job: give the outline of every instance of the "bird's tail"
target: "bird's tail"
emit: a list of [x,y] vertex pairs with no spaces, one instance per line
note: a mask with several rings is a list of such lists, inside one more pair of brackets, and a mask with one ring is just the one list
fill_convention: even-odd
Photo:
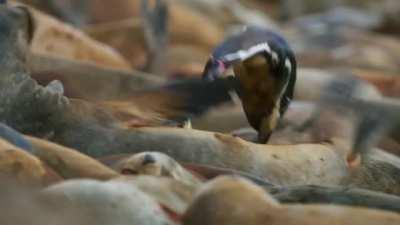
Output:
[[147,126],[156,125],[180,125],[190,119],[201,115],[214,107],[224,104],[233,104],[233,98],[230,94],[235,87],[236,79],[232,77],[220,78],[212,82],[208,82],[198,79],[174,81],[161,86],[149,88],[134,93],[129,97],[119,101],[112,101],[102,102],[102,105],[110,109],[115,117],[125,126],[130,127],[141,126],[142,122],[138,123],[137,120],[145,119],[144,124]]
[[232,76],[217,79],[212,82],[207,82],[199,79],[195,79],[178,81],[169,84],[164,87],[163,90],[177,97],[177,101],[180,103],[175,106],[177,110],[182,113],[182,116],[187,117],[198,116],[209,110],[210,108],[226,103],[233,103],[236,97],[232,96],[232,91],[236,90],[238,83],[236,78]]

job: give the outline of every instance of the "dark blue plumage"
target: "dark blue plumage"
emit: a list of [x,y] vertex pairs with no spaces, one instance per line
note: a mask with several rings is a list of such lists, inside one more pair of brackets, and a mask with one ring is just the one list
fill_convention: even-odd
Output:
[[[273,74],[284,76],[296,76],[296,63],[294,54],[286,40],[282,36],[275,32],[267,29],[254,26],[247,26],[240,32],[229,37],[223,42],[215,48],[206,66],[203,76],[204,80],[213,80],[224,72],[228,68],[249,58],[258,54],[264,54],[274,65],[274,70]],[[287,75],[285,69],[286,59],[288,59],[290,63],[291,71],[287,71]]]
[[258,44],[267,43],[271,46],[269,47],[274,50],[279,49],[285,50],[286,54],[292,54],[288,44],[285,39],[275,32],[263,28],[252,26],[246,26],[244,30],[227,38],[225,41],[215,48],[211,56],[216,59],[224,59],[225,56],[241,50],[246,50]]

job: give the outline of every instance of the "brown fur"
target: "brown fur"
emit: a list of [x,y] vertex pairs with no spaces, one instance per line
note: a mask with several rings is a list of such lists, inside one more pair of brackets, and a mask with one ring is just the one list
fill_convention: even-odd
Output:
[[25,185],[43,185],[45,180],[46,171],[43,165],[39,159],[34,156],[29,154],[4,140],[0,139],[0,174],[1,178],[7,177],[17,181],[19,183]]
[[39,11],[29,6],[25,6],[29,12],[32,20],[33,37],[30,48],[32,52],[40,54],[48,55],[81,61],[84,61],[111,68],[126,70],[132,69],[126,60],[114,50],[104,44],[101,43],[90,38],[82,32],[71,26],[59,21],[54,18]]
[[[166,54],[170,64],[168,73],[193,72],[200,74],[202,68],[208,57],[208,53],[222,40],[223,36],[222,29],[206,17],[183,5],[175,2],[168,2],[169,10],[169,42]],[[140,1],[132,0],[109,4],[96,0],[92,0],[90,5],[92,10],[89,17],[97,24],[88,28],[88,33],[93,37],[118,49],[135,67],[142,66],[146,63],[149,52],[144,46],[146,46],[143,30],[140,20]],[[199,69],[194,71],[187,66],[194,64]],[[194,57],[192,51],[194,47],[197,56]],[[183,48],[187,49],[184,51],[178,51]],[[178,60],[184,57],[184,61]]]
[[[344,150],[333,144],[310,144],[288,145],[259,145],[251,143],[226,135],[215,135],[215,133],[183,129],[159,128],[137,128],[128,130],[120,128],[110,112],[88,102],[71,99],[50,92],[35,83],[24,70],[23,58],[24,52],[22,48],[13,48],[18,33],[23,31],[22,27],[10,26],[3,26],[9,35],[1,36],[4,40],[0,40],[5,51],[0,51],[1,67],[3,75],[0,80],[1,93],[8,98],[0,98],[0,102],[5,110],[0,112],[0,116],[8,125],[21,132],[41,137],[46,137],[55,142],[74,148],[94,157],[123,153],[135,153],[145,151],[157,151],[169,154],[175,159],[181,162],[204,164],[220,167],[225,167],[246,172],[259,177],[268,179],[274,183],[282,185],[309,184],[338,184],[349,174],[345,159],[337,153]],[[0,6],[0,16],[7,16],[8,9]],[[7,22],[14,23],[18,22],[19,17],[15,20],[7,20]]]
[[[171,36],[170,38],[172,43],[184,43],[186,42],[198,46],[203,46],[210,51],[222,38],[222,33],[219,27],[218,27],[211,21],[205,17],[184,6],[172,2],[169,3],[170,11],[170,30]],[[110,3],[97,0],[91,0],[92,12],[91,17],[95,23],[112,22],[139,16],[140,5],[140,1],[132,0],[127,1]]]
[[67,179],[78,178],[90,178],[102,180],[107,180],[119,176],[117,173],[93,159],[78,152],[78,151],[65,147],[43,140],[31,137],[26,137],[35,148],[34,155],[63,177]]
[[187,211],[183,220],[185,225],[201,225],[205,224],[212,225],[263,225],[261,224],[279,225],[283,224],[288,225],[308,224],[309,225],[348,225],[397,224],[400,222],[400,216],[394,213],[368,209],[321,205],[281,205],[275,200],[260,188],[247,181],[237,178],[222,177],[210,182],[203,187]]
[[173,211],[179,215],[182,215],[187,208],[199,186],[199,185],[188,184],[175,179],[164,177],[146,176],[140,175],[142,176],[124,176],[117,178],[112,181],[120,181],[136,187],[156,200],[165,207]]
[[279,109],[280,105],[279,101],[281,89],[278,87],[281,87],[280,81],[268,72],[266,76],[266,71],[270,71],[269,64],[263,56],[257,56],[246,60],[243,64],[239,64],[234,67],[235,74],[240,81],[242,90],[241,91],[240,97],[242,101],[244,111],[251,126],[259,132],[259,141],[262,143],[266,143],[273,130],[274,130],[278,122],[280,116]]
[[56,209],[54,214],[62,218],[64,211],[70,209],[77,209],[73,218],[73,224],[96,224],[100,225],[123,224],[163,225],[172,225],[172,223],[163,212],[157,201],[146,194],[133,185],[120,181],[98,182],[100,181],[81,179],[83,180],[72,180],[53,185],[42,191],[42,196]]
[[111,69],[100,66],[68,59],[33,54],[28,65],[30,71],[32,71],[32,78],[36,80],[40,85],[44,86],[54,80],[58,80],[62,82],[64,87],[66,97],[84,99],[92,101],[96,101],[113,100],[129,96],[137,91],[162,84],[166,79],[137,71],[131,72]]

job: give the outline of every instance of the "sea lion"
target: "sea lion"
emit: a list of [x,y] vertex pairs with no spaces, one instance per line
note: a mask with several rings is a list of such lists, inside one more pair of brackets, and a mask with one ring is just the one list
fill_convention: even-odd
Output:
[[0,52],[0,93],[5,98],[0,98],[0,102],[4,110],[0,110],[0,120],[20,132],[38,137],[46,138],[52,141],[78,150],[93,157],[97,157],[114,154],[131,153],[156,150],[160,152],[167,153],[180,162],[204,164],[247,172],[262,179],[266,178],[272,183],[280,185],[320,184],[338,184],[349,174],[344,155],[337,155],[339,146],[330,143],[290,145],[280,146],[253,144],[231,136],[222,134],[195,130],[163,128],[145,128],[123,129],[111,112],[92,103],[83,100],[66,98],[58,93],[54,93],[37,84],[29,75],[26,68],[26,56],[29,39],[29,15],[23,9],[0,6],[0,31],[0,49],[5,50]]
[[115,179],[110,182],[117,181],[125,183],[129,185],[133,185],[154,199],[159,203],[165,208],[179,216],[183,215],[183,214],[192,200],[194,195],[197,190],[201,185],[197,185],[187,184],[172,178],[166,177],[161,177],[142,175],[137,176],[122,176]]
[[0,176],[3,180],[5,178],[13,180],[19,184],[30,185],[42,186],[45,182],[46,170],[44,166],[40,160],[36,157],[25,151],[11,144],[3,139],[0,139]]
[[193,185],[198,185],[202,183],[201,179],[197,177],[188,171],[184,168],[177,162],[166,154],[158,152],[143,152],[134,155],[128,158],[121,161],[116,167],[117,171],[123,174],[128,175],[150,175],[164,177],[170,177],[174,179],[178,180],[186,184]]
[[130,224],[153,225],[170,225],[175,224],[169,220],[162,210],[157,202],[132,185],[117,181],[109,182],[102,182],[91,180],[72,180],[50,186],[42,191],[43,197],[56,208],[59,209],[55,213],[60,216],[65,209],[72,208],[78,209],[82,213],[77,213],[78,222],[73,224],[93,224],[106,225],[117,224],[126,225]]
[[228,177],[220,177],[210,182],[200,189],[192,203],[183,218],[184,225],[240,225],[244,224],[251,225],[260,225],[265,224],[276,225],[281,224],[290,225],[294,224],[323,225],[327,224],[334,225],[355,225],[396,224],[400,223],[400,215],[390,212],[360,208],[356,208],[341,206],[319,205],[295,205],[293,204],[281,205],[261,188],[244,179]]
[[340,186],[326,186],[306,185],[304,186],[278,187],[272,188],[264,188],[271,194],[281,203],[314,204],[328,204],[343,205],[364,207],[385,210],[400,213],[400,197],[379,192],[376,192],[363,189]]

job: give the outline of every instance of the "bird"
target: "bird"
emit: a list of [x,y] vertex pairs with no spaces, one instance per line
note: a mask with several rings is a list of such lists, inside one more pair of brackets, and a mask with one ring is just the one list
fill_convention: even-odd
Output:
[[283,36],[274,31],[268,29],[255,26],[247,26],[240,31],[228,37],[219,45],[214,49],[205,66],[202,76],[203,80],[212,82],[223,75],[229,68],[233,68],[234,74],[234,78],[238,81],[234,88],[240,99],[249,124],[258,132],[258,142],[263,144],[267,143],[270,136],[288,107],[293,97],[294,89],[296,81],[296,59],[293,51]]

